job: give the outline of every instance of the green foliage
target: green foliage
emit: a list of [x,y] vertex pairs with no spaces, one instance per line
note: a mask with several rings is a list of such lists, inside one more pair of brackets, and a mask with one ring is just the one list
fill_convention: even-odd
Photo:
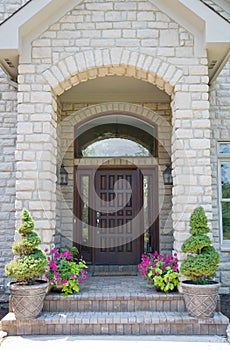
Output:
[[41,242],[39,235],[33,230],[34,224],[33,220],[29,212],[24,208],[21,215],[22,224],[19,226],[18,230],[22,238],[20,241],[15,241],[12,246],[13,255],[20,256],[8,263],[5,268],[6,275],[14,279],[19,283],[32,284],[35,278],[40,274],[45,272],[45,267],[47,264],[47,259],[45,254],[37,247]]
[[[178,277],[179,279],[179,273],[175,271],[171,270],[168,266],[167,271],[165,274],[162,273],[157,276],[156,275],[153,277],[153,281],[154,285],[160,288],[160,290],[161,290],[166,293],[175,289],[179,282]],[[149,277],[151,277],[150,275]]]
[[204,210],[203,207],[197,207],[193,212],[190,219],[190,233],[191,235],[206,234],[210,232],[210,230],[207,225],[207,223],[208,221]]
[[27,209],[24,208],[22,211],[20,218],[21,218],[22,223],[18,228],[18,232],[22,235],[20,236],[25,236],[26,234],[30,234],[32,231],[34,227],[34,222],[30,214]]
[[182,246],[182,250],[183,252],[187,252],[198,253],[201,249],[210,245],[211,245],[211,241],[209,237],[204,235],[195,235],[197,236],[192,236],[187,239],[183,244]]
[[219,260],[219,254],[211,244],[211,241],[209,237],[204,235],[210,231],[207,225],[207,218],[203,209],[204,208],[200,207],[195,209],[191,216],[190,223],[190,233],[193,235],[185,241],[182,246],[182,252],[190,253],[187,257],[182,263],[180,268],[180,272],[184,275],[190,279],[195,283],[200,284],[206,283],[215,276],[215,273],[218,268]]
[[[32,280],[34,276],[38,275],[45,272],[44,259],[44,253],[39,249],[34,249],[32,253],[29,255],[24,255],[20,256],[20,258],[13,260],[8,264],[6,266],[6,274],[19,282],[28,281]],[[46,261],[46,256],[45,258],[45,263]]]
[[40,237],[36,232],[32,231],[33,232],[24,237],[24,239],[20,241],[15,241],[12,246],[12,250],[14,255],[27,255],[31,253],[41,242],[41,238]]

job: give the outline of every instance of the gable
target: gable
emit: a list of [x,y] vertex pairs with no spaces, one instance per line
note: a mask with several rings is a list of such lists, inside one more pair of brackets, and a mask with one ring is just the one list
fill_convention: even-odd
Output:
[[[70,0],[66,3],[61,0],[33,0],[18,12],[11,18],[0,26],[0,59],[1,63],[11,76],[17,77],[17,58],[20,51],[22,62],[30,62],[30,44],[34,39],[39,37],[51,24],[57,22],[58,19],[63,17],[63,14],[84,3],[78,0]],[[228,23],[223,19],[198,0],[188,1],[190,0],[163,0],[151,0],[147,1],[136,1],[136,3],[152,6],[153,5],[169,17],[173,21],[184,28],[193,36],[197,44],[194,47],[207,48],[210,65],[210,76],[213,76],[223,61],[229,50],[230,34]],[[125,4],[130,4],[134,2],[128,2]]]

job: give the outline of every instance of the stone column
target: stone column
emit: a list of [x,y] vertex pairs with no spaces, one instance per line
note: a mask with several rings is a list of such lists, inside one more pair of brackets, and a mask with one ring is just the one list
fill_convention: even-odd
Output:
[[19,214],[22,208],[25,207],[30,211],[35,221],[35,229],[41,235],[43,246],[50,245],[53,241],[55,230],[56,202],[56,156],[57,152],[56,137],[56,104],[50,91],[50,88],[40,75],[36,74],[36,68],[32,65],[20,65],[19,70],[18,116],[16,154],[16,210]]
[[181,251],[181,246],[185,239],[189,237],[189,222],[192,211],[198,206],[203,206],[207,214],[210,227],[212,216],[211,177],[210,148],[210,133],[211,135],[209,112],[207,67],[203,66],[191,67],[189,69],[189,76],[184,78],[185,83],[179,84],[175,87],[175,95],[172,103],[173,119],[172,148],[172,161],[174,182],[173,191],[173,215],[174,237],[174,249],[178,254],[179,260],[183,260],[184,255]]

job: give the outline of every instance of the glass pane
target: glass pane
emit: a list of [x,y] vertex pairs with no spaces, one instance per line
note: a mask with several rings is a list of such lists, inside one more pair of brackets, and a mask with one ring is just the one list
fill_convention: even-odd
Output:
[[89,245],[89,232],[88,228],[89,222],[89,176],[82,176],[81,179],[81,186],[82,214],[82,245],[87,246]]
[[222,202],[222,216],[223,234],[223,239],[226,240],[230,240],[230,202]]
[[146,252],[150,252],[151,250],[151,217],[152,219],[151,210],[152,206],[151,205],[151,177],[149,176],[144,176],[143,180],[144,196],[143,205],[144,203],[144,251]]
[[219,152],[222,154],[230,154],[230,143],[220,143],[219,148]]
[[230,161],[222,161],[221,164],[221,174],[222,192],[222,198],[230,198]]
[[117,138],[110,138],[98,141],[97,141],[87,147],[83,150],[82,151],[83,157],[104,157],[129,156],[151,156],[150,152],[144,147],[138,143],[127,139]]

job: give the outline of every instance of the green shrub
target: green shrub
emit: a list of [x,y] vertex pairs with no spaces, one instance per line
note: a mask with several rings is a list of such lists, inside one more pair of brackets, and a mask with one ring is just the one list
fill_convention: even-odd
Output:
[[21,216],[22,223],[19,227],[18,230],[22,238],[20,241],[15,241],[12,246],[12,250],[14,255],[19,256],[13,260],[8,263],[5,268],[6,275],[16,280],[16,282],[28,284],[33,284],[36,277],[41,274],[45,272],[45,268],[48,262],[46,256],[38,246],[42,242],[39,236],[34,230],[33,232],[34,224],[33,219],[27,209],[23,209]]
[[211,231],[207,225],[207,218],[204,209],[201,207],[197,207],[193,212],[190,219],[190,234],[193,235],[185,241],[182,246],[182,251],[189,254],[186,259],[182,263],[180,268],[180,272],[191,280],[195,283],[200,284],[208,283],[215,275],[216,270],[218,269],[219,259],[219,254],[211,244],[210,238],[206,234]]

